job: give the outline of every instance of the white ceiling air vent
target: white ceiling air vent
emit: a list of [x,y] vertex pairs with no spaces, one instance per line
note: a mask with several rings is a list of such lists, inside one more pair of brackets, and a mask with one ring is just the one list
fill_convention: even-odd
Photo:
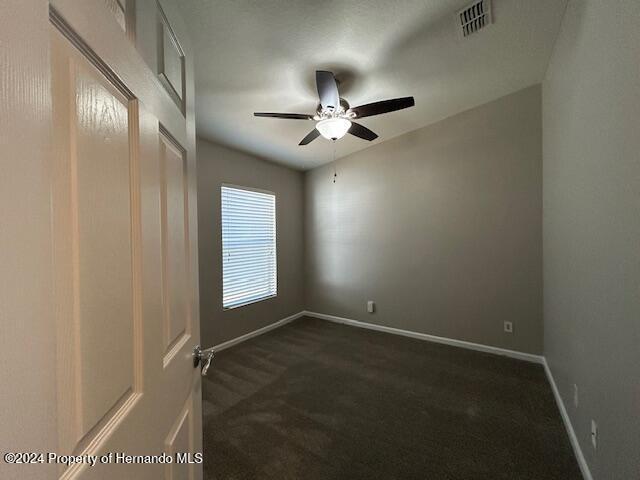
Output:
[[485,27],[491,23],[491,9],[490,0],[477,0],[458,12],[456,22],[462,37],[466,37]]

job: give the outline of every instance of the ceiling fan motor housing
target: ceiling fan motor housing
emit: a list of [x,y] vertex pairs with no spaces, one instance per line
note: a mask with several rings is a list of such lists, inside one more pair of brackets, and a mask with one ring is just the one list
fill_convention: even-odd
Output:
[[349,113],[350,105],[344,98],[340,98],[340,106],[337,108],[330,106],[323,108],[321,104],[318,104],[316,111],[316,115],[318,120],[326,118],[341,117],[348,117],[353,118],[355,115],[350,112]]

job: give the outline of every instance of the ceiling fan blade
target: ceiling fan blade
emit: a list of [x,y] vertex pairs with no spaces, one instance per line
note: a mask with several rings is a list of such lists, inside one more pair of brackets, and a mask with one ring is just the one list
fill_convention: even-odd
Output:
[[348,132],[349,133],[360,138],[370,141],[375,140],[379,136],[369,129],[358,123],[353,122]]
[[376,102],[351,108],[351,112],[355,113],[355,118],[360,118],[372,116],[395,111],[415,106],[414,97],[404,97]]
[[320,134],[318,130],[314,128],[310,133],[301,140],[299,144],[300,146],[309,144],[311,142],[317,138]]
[[339,94],[335,78],[332,72],[326,71],[316,71],[316,83],[321,106],[324,108],[332,108],[336,110],[340,107],[340,101]]
[[291,119],[310,120],[314,119],[312,115],[292,113],[280,113],[256,112],[253,116],[260,117],[278,118],[285,119]]

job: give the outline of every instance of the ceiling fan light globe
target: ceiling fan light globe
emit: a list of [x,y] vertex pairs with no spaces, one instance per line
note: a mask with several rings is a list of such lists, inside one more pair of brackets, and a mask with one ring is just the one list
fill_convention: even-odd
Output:
[[319,121],[316,125],[316,128],[325,139],[336,140],[341,138],[347,133],[351,126],[351,121],[345,118],[331,118]]

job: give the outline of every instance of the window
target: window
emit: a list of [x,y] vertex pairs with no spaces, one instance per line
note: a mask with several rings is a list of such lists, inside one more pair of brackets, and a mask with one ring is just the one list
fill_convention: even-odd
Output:
[[223,293],[223,308],[230,309],[272,297],[277,293],[275,194],[229,186],[221,186]]

